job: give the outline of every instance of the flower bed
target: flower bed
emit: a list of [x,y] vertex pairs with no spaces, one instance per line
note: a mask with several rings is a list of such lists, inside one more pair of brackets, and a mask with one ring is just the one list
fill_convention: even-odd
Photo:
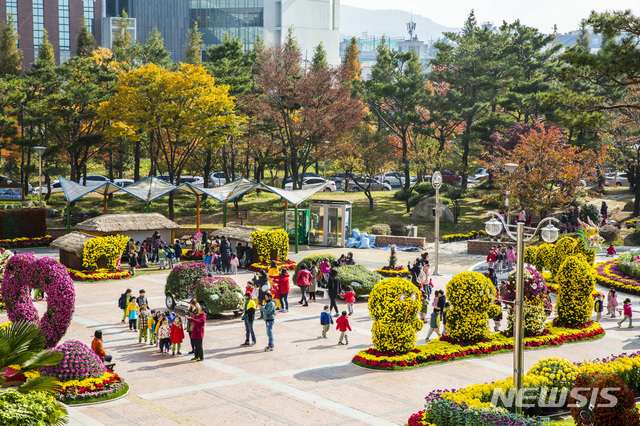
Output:
[[[296,262],[289,259],[282,261],[276,261],[277,268],[280,269],[284,268],[287,270],[292,270],[296,269]],[[270,263],[262,262],[256,262],[258,263],[253,263],[249,266],[248,270],[255,271],[266,270],[270,269]]]
[[[488,339],[474,344],[462,345],[450,341],[445,337],[434,340],[424,345],[420,345],[406,354],[392,353],[382,353],[372,348],[360,351],[351,361],[355,364],[367,368],[387,370],[395,370],[420,367],[432,364],[451,361],[456,359],[486,355],[513,350],[513,338],[508,336],[505,332],[491,333]],[[548,334],[535,337],[525,337],[524,342],[526,348],[531,348],[562,345],[567,342],[582,341],[594,339],[604,336],[604,331],[598,323],[593,322],[588,324],[583,328],[575,328],[557,327],[547,322]]]
[[67,270],[72,279],[79,281],[97,281],[118,280],[127,278],[131,277],[129,271],[119,270],[100,269],[93,271],[80,271],[69,268]]
[[603,262],[597,263],[594,267],[597,282],[601,285],[614,288],[620,291],[633,294],[640,294],[640,282],[632,277],[624,274],[619,268],[617,258]]
[[188,250],[182,254],[180,258],[181,260],[192,261],[199,261],[203,260],[205,254],[201,251]]
[[122,378],[115,373],[106,371],[103,375],[97,378],[89,378],[82,380],[72,380],[61,383],[58,393],[56,396],[58,400],[67,404],[73,404],[103,401],[112,399],[124,394],[128,389],[128,385],[124,382]]
[[385,277],[404,277],[409,275],[409,271],[406,267],[400,266],[393,268],[387,266],[383,266],[375,271]]
[[455,241],[460,241],[476,239],[482,236],[487,235],[487,232],[483,230],[477,231],[471,231],[465,234],[450,234],[442,236],[443,243]]
[[40,237],[5,239],[0,239],[0,247],[7,248],[11,248],[30,247],[34,246],[49,245],[54,239],[49,235],[45,235],[47,236]]

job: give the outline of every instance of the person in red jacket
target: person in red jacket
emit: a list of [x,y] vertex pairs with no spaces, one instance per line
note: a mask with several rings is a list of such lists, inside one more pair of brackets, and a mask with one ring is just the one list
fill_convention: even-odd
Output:
[[311,280],[312,278],[311,273],[307,270],[307,266],[304,262],[300,264],[300,269],[297,275],[296,280],[297,285],[299,286],[301,290],[302,296],[301,301],[300,299],[299,304],[303,304],[303,306],[308,306],[308,302],[306,294],[308,289],[311,284]]
[[495,251],[495,247],[492,247],[489,251],[487,256],[486,261],[488,264],[488,268],[494,268],[497,257]]
[[348,337],[346,333],[347,330],[352,331],[352,330],[349,324],[348,316],[346,311],[342,311],[342,315],[336,320],[336,325],[337,323],[336,329],[341,332],[340,338],[338,344],[343,346],[342,340],[345,339],[345,343],[344,344],[348,345]]
[[176,347],[177,349],[177,354],[181,355],[180,348],[181,350],[181,345],[184,339],[184,332],[182,323],[180,317],[176,316],[171,326],[170,337],[172,345],[172,356],[176,356]]
[[614,247],[612,243],[607,249],[607,257],[612,256],[617,254],[615,247]]
[[344,294],[339,295],[343,298],[344,298],[347,305],[348,310],[348,314],[350,317],[353,313],[353,306],[356,300],[356,294],[352,287],[348,285],[347,290]]
[[290,277],[285,268],[281,268],[280,273],[276,280],[278,287],[281,312],[288,312],[288,295],[290,291]]
[[194,344],[195,351],[192,360],[197,361],[203,361],[203,342],[206,319],[206,316],[203,312],[202,308],[200,308],[197,315],[193,317],[188,317],[187,320],[193,323],[193,328],[191,334],[192,339]]

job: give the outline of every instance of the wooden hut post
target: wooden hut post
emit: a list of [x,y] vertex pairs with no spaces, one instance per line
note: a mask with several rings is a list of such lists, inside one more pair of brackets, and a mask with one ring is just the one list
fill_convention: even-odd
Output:
[[196,232],[200,232],[200,196],[198,195],[196,195]]
[[107,214],[107,195],[104,195],[103,212],[103,214]]
[[295,218],[294,222],[295,226],[294,232],[295,246],[295,253],[298,253],[299,249],[298,227],[298,204],[295,204],[294,209]]
[[71,209],[70,202],[67,202],[67,233],[69,233],[71,232],[70,215]]
[[223,227],[226,227],[227,221],[227,204],[225,201],[223,204]]

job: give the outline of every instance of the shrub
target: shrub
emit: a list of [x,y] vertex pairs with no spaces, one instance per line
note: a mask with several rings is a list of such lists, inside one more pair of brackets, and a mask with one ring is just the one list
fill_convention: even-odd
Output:
[[336,259],[335,255],[327,254],[316,254],[318,255],[313,255],[305,257],[296,265],[295,271],[293,275],[293,283],[296,284],[297,275],[300,269],[300,265],[303,263],[306,264],[307,268],[311,268],[311,261],[317,261],[317,267],[320,268],[320,265],[325,257],[328,259],[331,265]]
[[[581,394],[589,400],[589,406],[583,406],[585,402],[577,401],[574,397],[570,397],[569,404],[576,425],[640,425],[640,416],[635,405],[634,395],[627,385],[616,374],[597,373],[593,374],[581,373],[576,379],[573,385],[574,389],[581,388]],[[618,402],[612,405],[609,398],[605,399],[599,391],[604,388],[611,388],[608,393],[610,397],[616,397]],[[589,398],[595,392],[598,396],[595,402]]]
[[414,348],[417,340],[417,332],[422,329],[423,323],[417,316],[422,304],[420,292],[410,281],[399,278],[387,278],[376,284],[370,294],[368,304],[369,312],[374,322],[372,329],[372,339],[374,347],[379,351],[390,352],[406,353]]
[[408,197],[410,197],[411,193],[403,188],[396,191],[393,196],[394,200],[399,201],[406,201]]
[[425,198],[425,196],[415,192],[411,194],[411,195],[409,198],[409,205],[410,207],[414,207]]
[[613,242],[618,236],[620,231],[619,228],[613,225],[608,224],[603,226],[599,227],[599,235],[603,237],[607,242]]
[[265,262],[269,262],[271,259],[271,250],[277,250],[277,258],[282,261],[288,259],[289,241],[288,234],[283,230],[258,230],[251,233],[252,246],[256,249],[260,261]]
[[369,294],[377,283],[383,279],[382,275],[368,269],[362,265],[347,265],[337,269],[339,278],[344,288],[348,285],[351,285],[357,296],[361,296]]
[[13,389],[9,389],[0,393],[0,424],[5,425],[22,425],[26,426],[45,425],[53,425],[66,424],[68,420],[67,410],[51,395],[41,392],[20,393]]
[[400,236],[405,235],[406,233],[406,225],[400,222],[390,222],[389,224],[391,231],[391,235]]
[[602,222],[602,217],[600,213],[600,210],[597,205],[593,204],[583,204],[580,208],[580,219],[585,222],[587,222],[589,218],[594,224],[598,224]]
[[391,229],[389,225],[380,223],[376,224],[371,227],[371,233],[375,235],[391,235]]
[[93,350],[81,342],[74,340],[68,340],[54,349],[62,353],[63,357],[59,364],[52,366],[42,367],[39,372],[44,375],[55,377],[62,381],[77,380],[81,380],[100,377],[107,370],[102,361]]
[[564,358],[552,357],[539,360],[526,373],[527,376],[538,376],[545,377],[548,381],[548,385],[552,388],[557,388],[560,392],[563,388],[570,389],[572,386],[574,381],[578,375],[578,367]]
[[558,317],[557,319],[560,324],[567,326],[581,326],[588,322],[591,316],[592,302],[591,294],[595,287],[595,279],[592,266],[586,262],[582,256],[569,256],[564,260],[555,278],[555,280],[559,286],[556,308]]
[[435,195],[435,190],[430,182],[421,182],[415,186],[414,191],[422,195],[433,196]]
[[180,299],[195,295],[196,285],[200,279],[207,276],[205,264],[203,263],[189,263],[176,265],[168,275],[165,286],[165,293],[171,293],[175,298]]
[[242,306],[243,300],[243,295],[242,290],[232,278],[226,277],[204,277],[199,280],[196,286],[196,297],[199,302],[203,302],[207,309],[208,313],[213,314],[219,314],[225,311],[238,309]]
[[0,238],[7,239],[11,239],[21,237],[39,237],[47,235],[46,216],[46,211],[42,208],[27,208],[29,209],[11,210],[4,210],[0,211]]
[[455,341],[468,342],[474,342],[480,340],[488,335],[488,306],[493,303],[496,290],[489,278],[479,272],[463,272],[453,276],[446,286],[446,293],[452,308],[448,311],[446,319],[449,336]]

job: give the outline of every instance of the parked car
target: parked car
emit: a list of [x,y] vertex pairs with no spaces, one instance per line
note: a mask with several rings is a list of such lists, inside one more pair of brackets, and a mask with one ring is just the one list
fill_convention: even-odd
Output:
[[441,173],[443,178],[443,182],[449,184],[456,185],[460,185],[462,180],[461,176],[458,175],[448,170],[442,170]]
[[489,176],[489,172],[488,169],[484,168],[478,168],[474,171],[473,176],[474,178],[478,180],[483,179],[481,178],[485,177]]
[[390,172],[386,172],[375,176],[374,179],[383,183],[385,183],[393,187],[398,187],[402,186],[401,174],[395,170]]
[[79,183],[82,185],[88,186],[89,187],[94,186],[98,186],[104,183],[105,182],[110,182],[110,179],[102,175],[92,174],[88,174],[86,177],[86,183],[84,177],[81,178]]
[[[343,172],[335,174],[328,178],[330,180],[335,182],[338,189],[339,190],[343,189],[344,184],[346,176],[347,175]],[[351,174],[349,174],[349,180],[351,181],[359,179],[361,177]]]
[[[214,187],[221,186],[227,184],[226,176],[224,172],[222,171],[218,171],[220,172],[214,172],[210,173],[209,177],[210,181]],[[236,173],[232,179],[231,180],[233,181],[241,179],[243,177]]]
[[351,180],[348,185],[347,192],[356,192],[363,191],[370,186],[371,191],[391,191],[392,189],[391,185],[384,183],[378,181],[370,178],[364,179],[359,179],[355,182]]
[[605,186],[628,186],[629,182],[627,173],[619,172],[613,173],[607,173],[605,176]]
[[125,187],[130,185],[135,182],[131,179],[114,179],[113,184],[121,187]]
[[177,184],[188,183],[192,185],[200,188],[204,187],[204,178],[197,176],[186,175],[182,175],[178,180]]
[[[303,178],[302,187],[298,189],[306,189],[312,186],[320,184],[327,183],[327,185],[324,190],[324,192],[334,192],[337,190],[336,183],[330,180],[326,181],[320,177],[311,177],[307,178]],[[284,185],[284,189],[289,190],[293,190],[293,184],[294,183],[290,182]]]
[[[51,182],[51,193],[55,193],[64,191],[63,190],[61,184],[59,180],[55,180]],[[32,190],[34,195],[39,195],[40,193],[40,187],[36,187]],[[42,194],[46,194],[48,192],[48,188],[45,184],[42,189]]]
[[[303,176],[303,178],[323,178],[322,176],[315,173],[309,172],[305,172]],[[283,181],[285,185],[290,183],[292,182],[292,178],[290,177],[289,177]]]
[[[409,177],[410,185],[417,183],[417,176],[411,176]],[[400,180],[403,187],[404,185],[405,179],[405,175],[404,173],[400,175]]]

